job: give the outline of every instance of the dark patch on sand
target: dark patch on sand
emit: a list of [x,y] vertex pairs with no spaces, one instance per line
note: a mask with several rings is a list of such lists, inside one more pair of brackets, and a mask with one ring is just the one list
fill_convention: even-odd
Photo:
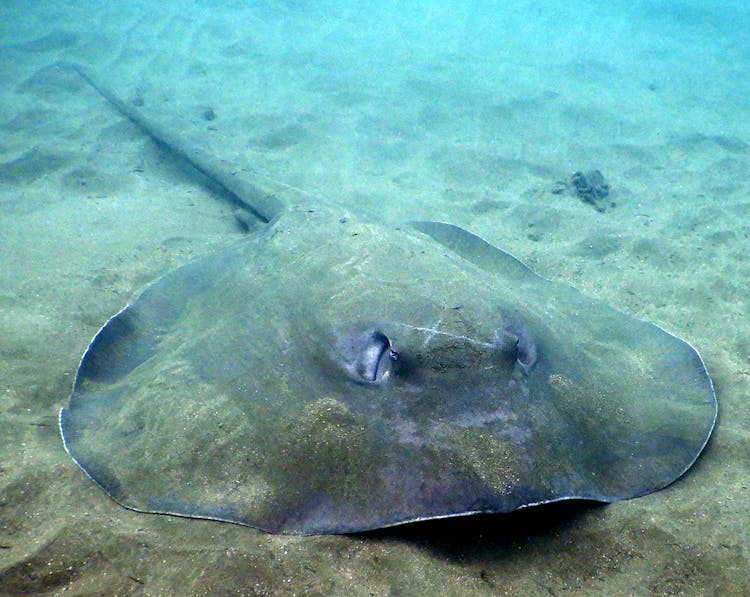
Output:
[[60,169],[71,161],[68,157],[37,148],[33,148],[16,159],[0,164],[0,182],[17,185],[22,185],[31,183],[45,175]]
[[63,49],[73,46],[77,43],[77,36],[73,33],[61,30],[56,30],[48,34],[33,40],[7,46],[20,51],[37,53]]
[[112,175],[108,175],[104,172],[89,166],[81,166],[69,170],[61,179],[62,185],[65,189],[86,195],[93,194],[97,196],[101,196],[113,191],[121,186]]
[[511,206],[510,202],[491,199],[483,199],[478,201],[471,206],[471,211],[476,214],[484,214],[493,211],[506,209]]
[[78,74],[67,63],[59,62],[44,67],[38,70],[18,86],[17,92],[34,96],[57,103],[62,102],[61,93],[77,92],[84,87],[85,83]]
[[730,153],[741,154],[750,153],[750,145],[734,135],[693,133],[685,136],[676,145],[685,149],[695,149],[715,145]]
[[622,239],[611,230],[600,230],[591,233],[576,244],[575,253],[586,257],[602,258],[619,250],[622,246]]
[[278,128],[258,137],[251,141],[251,145],[274,150],[284,149],[298,144],[308,139],[310,135],[306,128],[297,123],[295,123]]
[[28,110],[22,111],[2,125],[3,129],[9,132],[16,133],[23,133],[32,134],[37,133],[45,129],[49,121],[54,118],[56,112],[52,110],[35,108]]

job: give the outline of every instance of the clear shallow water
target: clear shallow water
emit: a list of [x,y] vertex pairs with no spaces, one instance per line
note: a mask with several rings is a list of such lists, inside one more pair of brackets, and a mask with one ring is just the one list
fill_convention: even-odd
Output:
[[[748,9],[741,2],[609,3],[606,7],[562,2],[260,3],[151,3],[6,2],[0,10],[0,223],[0,365],[5,394],[0,415],[7,424],[2,459],[1,588],[5,591],[189,592],[449,592],[666,593],[742,594],[747,581],[748,498],[744,486],[750,454],[747,370],[750,357],[746,253],[749,231]],[[131,102],[139,98],[148,114],[202,144],[237,167],[295,186],[297,202],[333,201],[389,221],[429,217],[462,224],[522,258],[540,271],[686,338],[701,351],[718,388],[722,413],[715,437],[697,468],[683,481],[660,494],[571,517],[559,516],[540,529],[523,516],[514,523],[478,523],[374,537],[301,541],[260,535],[246,529],[136,515],[113,506],[68,460],[57,437],[54,415],[65,402],[79,357],[96,329],[155,276],[241,236],[223,203],[58,65],[62,60],[86,63]],[[612,206],[601,214],[569,193],[554,194],[553,185],[578,170],[600,169],[610,184]]]

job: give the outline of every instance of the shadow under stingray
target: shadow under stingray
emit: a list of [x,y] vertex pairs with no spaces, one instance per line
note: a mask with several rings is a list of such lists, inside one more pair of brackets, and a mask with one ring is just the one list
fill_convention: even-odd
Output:
[[482,514],[429,520],[409,523],[392,527],[352,534],[351,537],[391,540],[410,543],[440,558],[455,562],[468,563],[502,559],[515,555],[525,546],[558,540],[559,535],[578,526],[589,513],[601,510],[609,504],[584,500],[566,500],[527,508],[504,514]]

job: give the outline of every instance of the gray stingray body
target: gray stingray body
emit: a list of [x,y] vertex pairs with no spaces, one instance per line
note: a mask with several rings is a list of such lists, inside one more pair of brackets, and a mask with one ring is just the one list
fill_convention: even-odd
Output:
[[259,233],[219,253],[195,261],[160,278],[101,328],[81,360],[69,406],[61,411],[60,424],[66,449],[87,474],[120,504],[135,510],[230,521],[270,531],[307,534],[353,532],[418,520],[485,512],[506,512],[535,504],[578,498],[609,502],[657,491],[681,476],[697,458],[713,430],[717,407],[711,381],[698,354],[690,345],[653,325],[625,315],[566,286],[539,277],[513,257],[458,227],[430,221],[395,227],[358,219],[338,208],[287,208]]

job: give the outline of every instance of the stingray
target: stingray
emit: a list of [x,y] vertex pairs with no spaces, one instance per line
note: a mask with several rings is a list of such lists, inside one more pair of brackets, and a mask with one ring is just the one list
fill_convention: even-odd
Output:
[[630,317],[564,284],[541,278],[519,260],[464,229],[447,223],[423,221],[396,226],[355,216],[340,206],[286,204],[223,171],[220,161],[180,141],[82,73],[128,117],[232,193],[268,224],[230,247],[187,264],[158,279],[102,326],[82,356],[68,405],[59,412],[64,447],[80,467],[119,504],[132,510],[234,522],[275,533],[318,534],[357,532],[415,521],[481,513],[504,513],[539,504],[576,499],[609,503],[658,491],[682,476],[700,455],[714,427],[718,403],[700,354],[690,345],[653,324]]

